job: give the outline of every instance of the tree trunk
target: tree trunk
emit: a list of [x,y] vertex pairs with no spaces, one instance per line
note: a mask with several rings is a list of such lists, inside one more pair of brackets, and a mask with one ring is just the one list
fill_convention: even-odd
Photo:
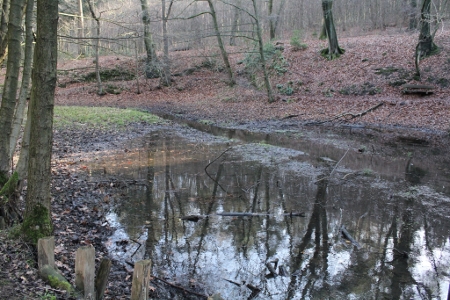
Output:
[[[25,26],[26,30],[25,37],[25,50],[23,66],[22,78],[22,82],[20,90],[18,102],[14,116],[14,119],[11,136],[10,151],[10,156],[12,157],[15,149],[22,125],[24,117],[25,109],[27,105],[27,101],[30,83],[32,66],[33,50],[33,26],[34,20],[33,16],[34,0],[27,0],[25,16]],[[19,174],[20,179],[21,177],[24,174]]]
[[216,14],[212,0],[207,0],[209,5],[210,11],[212,18],[216,36],[218,41],[218,45],[220,49],[225,66],[225,68],[227,71],[228,75],[229,85],[232,86],[236,83],[234,77],[232,69],[229,60],[228,55],[225,49],[219,29],[219,26],[217,20]]
[[85,56],[86,54],[84,42],[84,17],[83,4],[82,0],[78,0],[79,18],[79,23],[78,36],[80,39],[78,46],[79,48],[79,55],[81,56]]
[[417,18],[416,14],[417,6],[417,0],[411,0],[410,4],[409,21],[409,29],[412,30],[417,28]]
[[37,0],[37,36],[34,57],[34,66],[32,74],[32,87],[30,109],[32,114],[28,171],[28,180],[25,213],[22,229],[26,238],[35,244],[39,238],[51,235],[52,229],[50,209],[51,191],[50,187],[51,179],[51,158],[53,134],[52,135],[54,102],[54,97],[56,82],[57,47],[58,0]]
[[[233,18],[231,30],[229,44],[231,46],[235,46],[236,44],[236,35],[238,31],[238,27],[239,21],[240,11],[238,7],[234,7],[234,16]],[[240,6],[240,2],[238,2],[236,6]]]
[[322,6],[323,10],[326,33],[328,38],[329,46],[327,49],[323,49],[321,52],[322,55],[330,60],[337,58],[346,51],[342,50],[339,46],[337,36],[334,24],[332,12],[332,8],[333,0],[322,0]]
[[263,40],[262,37],[261,28],[259,20],[258,10],[256,2],[256,0],[252,0],[254,11],[254,17],[256,28],[256,30],[260,55],[261,61],[261,66],[263,71],[264,81],[268,97],[269,104],[275,101],[275,99],[273,93],[266,66],[266,62],[264,52]]
[[430,14],[431,4],[431,0],[424,0],[421,10],[420,29],[419,41],[416,47],[415,56],[415,60],[416,72],[420,79],[420,69],[419,64],[421,59],[425,58],[438,52],[438,47],[434,42],[434,38],[431,32],[431,19]]
[[96,24],[96,30],[95,43],[94,48],[95,46],[95,69],[98,88],[97,94],[100,95],[104,95],[105,93],[103,90],[99,66],[99,51],[100,31],[100,17],[95,14],[93,6],[90,0],[88,0],[88,5],[93,19],[95,20]]
[[142,14],[142,21],[144,25],[144,42],[147,56],[146,57],[146,65],[145,72],[147,78],[160,78],[160,71],[158,67],[158,61],[152,36],[150,25],[150,20],[148,4],[148,0],[140,0],[141,4]]
[[0,28],[0,63],[1,65],[6,58],[7,54],[7,46],[8,44],[7,39],[8,25],[9,17],[10,1],[12,0],[3,0],[2,7],[1,17]]
[[270,40],[276,39],[275,38],[275,29],[274,18],[278,17],[276,16],[274,16],[273,13],[273,0],[269,0],[268,3],[268,11],[269,17],[268,15],[269,23],[269,32]]
[[8,52],[9,54],[7,64],[6,76],[3,89],[3,95],[0,110],[0,173],[7,174],[11,166],[11,161],[10,150],[12,125],[16,103],[20,67],[21,53],[22,17],[25,0],[18,0],[12,2],[9,19],[8,32]]
[[169,43],[167,29],[167,25],[168,19],[173,2],[171,1],[166,15],[166,1],[162,0],[162,21],[163,41],[164,47],[163,66],[162,75],[160,79],[160,84],[164,86],[170,86],[171,82],[170,66],[169,53]]

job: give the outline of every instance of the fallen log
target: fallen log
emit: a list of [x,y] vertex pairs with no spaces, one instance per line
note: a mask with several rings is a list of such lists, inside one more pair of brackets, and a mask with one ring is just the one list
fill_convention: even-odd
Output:
[[344,238],[350,241],[353,245],[359,249],[361,248],[360,244],[356,241],[346,229],[343,225],[341,228],[341,232]]

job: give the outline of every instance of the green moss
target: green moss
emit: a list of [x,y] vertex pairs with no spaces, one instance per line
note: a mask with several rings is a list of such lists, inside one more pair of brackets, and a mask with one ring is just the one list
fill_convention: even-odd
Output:
[[69,282],[67,282],[64,278],[64,280],[55,276],[50,276],[52,275],[48,276],[49,284],[54,288],[62,289],[67,291],[70,292],[72,291],[72,287]]
[[16,188],[19,177],[17,172],[14,172],[12,176],[6,181],[0,191],[0,197],[2,196],[6,196],[8,197],[13,194]]
[[8,177],[7,176],[4,172],[0,171],[0,187],[1,187],[8,181]]
[[51,236],[53,230],[49,210],[45,207],[39,203],[34,206],[32,211],[25,217],[22,226],[22,232],[27,240],[34,244],[37,244],[38,239],[49,236]]

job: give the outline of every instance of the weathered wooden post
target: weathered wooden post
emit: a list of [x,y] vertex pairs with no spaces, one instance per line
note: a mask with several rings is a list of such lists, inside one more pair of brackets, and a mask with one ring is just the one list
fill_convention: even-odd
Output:
[[99,300],[103,299],[105,289],[106,289],[107,282],[111,267],[111,260],[106,258],[103,258],[100,264],[99,268],[97,272],[95,281],[96,299]]
[[88,300],[95,300],[96,295],[95,292],[94,279],[95,281],[95,251],[94,246],[91,245],[78,248],[76,252],[75,263],[75,285],[77,290],[81,291],[83,295],[83,299]]
[[71,285],[58,270],[55,266],[54,253],[54,237],[46,237],[38,240],[38,266],[39,272],[42,278],[48,282],[52,287],[65,290],[69,293],[72,293],[74,290]]
[[149,292],[149,285],[151,273],[151,260],[143,260],[135,263],[134,268],[132,283],[131,300],[147,300]]
[[51,266],[49,267],[54,268],[55,264],[54,255],[54,250],[55,246],[54,237],[52,236],[53,237],[48,237],[39,239],[38,242],[38,269],[40,270],[46,265]]

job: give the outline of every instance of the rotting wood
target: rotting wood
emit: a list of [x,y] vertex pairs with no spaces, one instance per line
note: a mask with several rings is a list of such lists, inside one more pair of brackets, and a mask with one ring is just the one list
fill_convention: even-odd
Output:
[[48,265],[44,265],[39,271],[39,272],[41,276],[45,281],[49,283],[50,286],[57,289],[64,290],[71,294],[74,292],[74,288],[57,269]]
[[366,115],[366,114],[375,110],[385,104],[383,103],[385,102],[381,102],[376,105],[364,111],[357,113],[355,113],[347,112],[336,115],[333,117],[329,119],[321,121],[315,121],[306,123],[303,125],[319,125],[336,120],[342,118],[347,118],[346,121],[348,121]]
[[43,267],[47,265],[51,267],[52,268],[54,268],[55,264],[54,255],[54,250],[55,246],[54,237],[52,236],[53,237],[48,237],[39,239],[38,242],[37,246],[38,250],[38,270],[40,271]]
[[340,230],[344,238],[350,241],[353,245],[359,249],[361,248],[360,244],[356,241],[346,229],[343,225]]
[[111,260],[107,258],[103,258],[100,263],[96,276],[95,281],[96,299],[98,300],[102,300],[104,296],[104,294],[107,284],[110,271],[111,267]]
[[94,284],[95,278],[95,251],[94,246],[91,245],[78,248],[76,252],[75,263],[75,285],[77,290],[81,291],[83,295],[83,299],[94,299],[96,294],[95,293],[95,288]]
[[142,260],[134,263],[134,269],[132,283],[131,300],[144,300],[148,299],[149,289],[149,285],[151,274],[151,260]]
[[434,87],[429,85],[422,85],[408,84],[404,84],[406,85],[402,85],[402,93],[405,94],[423,94],[427,95],[429,94],[433,94],[434,90]]

